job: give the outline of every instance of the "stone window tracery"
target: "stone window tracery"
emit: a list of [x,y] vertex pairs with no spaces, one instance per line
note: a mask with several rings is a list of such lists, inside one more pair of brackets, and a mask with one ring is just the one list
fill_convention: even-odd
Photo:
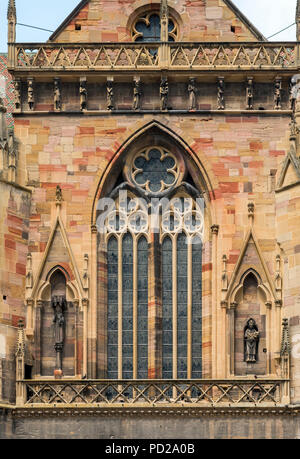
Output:
[[[159,42],[161,39],[161,31],[160,16],[158,11],[153,11],[153,10],[138,17],[135,21],[132,28],[132,37],[134,41],[139,42]],[[169,41],[172,42],[176,41],[178,38],[178,26],[175,20],[170,17],[168,31],[169,29]]]
[[[202,378],[202,258],[204,223],[203,209],[185,187],[184,177],[187,176],[183,158],[160,145],[143,149],[128,157],[123,172],[125,181],[121,186],[122,192],[115,195],[114,204],[106,216],[107,280],[107,379],[146,379],[152,372],[150,360],[154,351],[150,343],[156,339],[160,340],[161,378],[168,379]],[[153,228],[152,199],[162,200],[155,228]],[[153,301],[161,306],[161,321],[154,323],[151,318]],[[155,290],[155,299],[152,295]]]

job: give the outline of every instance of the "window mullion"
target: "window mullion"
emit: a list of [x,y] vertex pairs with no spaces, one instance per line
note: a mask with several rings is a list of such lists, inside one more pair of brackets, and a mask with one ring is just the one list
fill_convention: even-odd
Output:
[[122,259],[122,238],[120,235],[118,238],[118,379],[122,379],[122,369],[123,365],[122,352],[122,345],[123,345],[122,341],[123,329],[122,325],[123,315],[123,285],[122,264],[123,266]]
[[172,279],[173,301],[173,379],[177,379],[177,366],[178,358],[177,360],[178,353],[178,349],[177,345],[178,341],[177,336],[177,237],[173,235],[172,240]]
[[191,239],[189,238],[187,239],[188,243],[187,247],[188,251],[188,260],[187,262],[188,270],[187,274],[188,278],[188,285],[187,318],[187,378],[190,379],[192,378],[192,246]]
[[133,379],[137,379],[138,365],[138,352],[137,348],[138,322],[137,306],[138,296],[138,270],[137,247],[137,240],[136,236],[133,236]]

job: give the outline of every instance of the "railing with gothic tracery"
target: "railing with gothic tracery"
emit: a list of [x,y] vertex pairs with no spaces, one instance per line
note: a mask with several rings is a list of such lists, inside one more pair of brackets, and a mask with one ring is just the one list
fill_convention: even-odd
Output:
[[298,66],[299,52],[298,44],[294,42],[278,43],[263,42],[233,43],[190,43],[186,42],[164,43],[154,43],[95,43],[91,44],[25,43],[9,44],[14,49],[12,62],[9,63],[9,67],[14,70],[99,70],[121,70],[146,69],[159,70],[169,68],[169,70],[181,70],[242,69],[257,70],[267,68],[277,70],[294,68]]
[[31,407],[46,406],[58,406],[65,407],[86,405],[98,407],[113,407],[119,405],[130,407],[146,406],[151,407],[168,406],[173,407],[180,406],[193,407],[210,406],[214,407],[235,406],[276,406],[282,404],[283,388],[288,381],[280,379],[280,380],[272,379],[268,380],[141,380],[38,380],[18,381],[17,384],[21,385],[24,399],[19,405]]

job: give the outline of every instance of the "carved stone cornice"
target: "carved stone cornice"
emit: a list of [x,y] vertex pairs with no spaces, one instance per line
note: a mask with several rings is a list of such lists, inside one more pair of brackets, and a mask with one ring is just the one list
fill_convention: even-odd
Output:
[[55,418],[56,417],[70,417],[74,418],[74,416],[83,417],[83,416],[96,417],[137,417],[141,418],[150,417],[184,417],[237,417],[242,416],[255,417],[270,416],[274,417],[285,416],[296,416],[300,415],[300,406],[287,406],[281,405],[274,407],[256,407],[252,406],[234,407],[175,407],[138,407],[100,408],[87,406],[83,408],[79,406],[71,408],[55,407],[19,408],[21,407],[8,408],[14,418],[47,417]]

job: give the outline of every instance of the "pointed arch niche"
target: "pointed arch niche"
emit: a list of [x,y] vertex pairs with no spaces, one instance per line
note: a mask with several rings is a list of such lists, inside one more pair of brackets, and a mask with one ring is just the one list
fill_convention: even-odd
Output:
[[[211,373],[211,298],[212,288],[211,255],[212,251],[210,206],[211,186],[205,171],[200,162],[183,141],[166,127],[154,122],[140,130],[121,147],[106,170],[100,182],[94,205],[93,229],[94,245],[97,255],[97,305],[95,331],[95,340],[97,344],[97,361],[90,368],[90,377],[114,379],[141,379],[152,378],[179,379],[209,377]],[[166,205],[159,215],[157,233],[151,229],[151,198]],[[111,198],[112,207],[103,209],[99,204],[101,198]],[[105,222],[106,233],[99,232],[100,222]],[[122,201],[120,191],[127,193],[127,201]],[[90,361],[93,362],[92,340],[90,346]],[[185,209],[191,218],[185,218]]]
[[[250,375],[264,376],[269,375],[274,372],[274,356],[277,351],[275,337],[276,317],[273,306],[275,302],[272,293],[257,271],[252,268],[248,268],[243,274],[232,292],[230,305],[227,316],[228,320],[227,324],[229,332],[229,339],[228,348],[230,363],[230,371],[231,375],[240,376],[252,376]],[[250,318],[254,321],[259,333],[259,339],[257,347],[256,361],[252,363],[247,361],[246,354],[245,332]]]
[[82,343],[83,315],[79,308],[79,302],[76,296],[77,292],[71,281],[70,276],[66,269],[59,265],[55,265],[48,273],[37,292],[37,297],[36,306],[34,309],[34,342],[33,346],[34,364],[34,378],[53,377],[56,366],[55,332],[53,301],[56,298],[61,298],[65,300],[64,319],[64,325],[63,329],[64,337],[62,357],[62,369],[64,377],[76,377],[81,371],[82,362],[80,357],[82,353]]

